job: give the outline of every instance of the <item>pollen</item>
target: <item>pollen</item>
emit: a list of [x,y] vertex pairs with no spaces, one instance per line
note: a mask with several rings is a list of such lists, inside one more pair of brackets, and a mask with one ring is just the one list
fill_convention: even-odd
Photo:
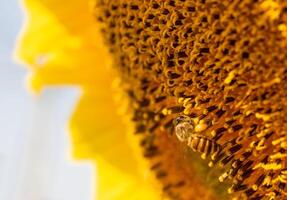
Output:
[[[287,22],[287,5],[285,1],[267,1],[237,0],[233,1],[197,0],[147,0],[143,1],[113,0],[96,0],[95,17],[101,23],[103,36],[113,58],[113,63],[122,81],[122,87],[129,99],[129,107],[133,116],[132,120],[136,127],[134,132],[143,150],[143,155],[148,161],[155,176],[162,185],[162,193],[172,199],[249,199],[253,200],[266,199],[287,199],[286,177],[287,154],[287,50],[286,28]],[[210,158],[203,155],[206,160],[201,159],[199,153],[190,152],[176,137],[173,120],[180,115],[187,115],[195,123],[195,132],[209,141],[220,146],[221,151]],[[206,174],[210,170],[210,165],[215,174],[211,178]]]

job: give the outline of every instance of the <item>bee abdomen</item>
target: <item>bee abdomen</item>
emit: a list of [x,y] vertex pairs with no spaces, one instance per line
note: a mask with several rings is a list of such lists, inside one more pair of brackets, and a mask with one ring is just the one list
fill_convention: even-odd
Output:
[[214,153],[219,152],[220,148],[221,148],[219,144],[212,140],[201,136],[196,136],[190,137],[188,144],[188,145],[193,151],[202,153],[206,155],[207,156]]

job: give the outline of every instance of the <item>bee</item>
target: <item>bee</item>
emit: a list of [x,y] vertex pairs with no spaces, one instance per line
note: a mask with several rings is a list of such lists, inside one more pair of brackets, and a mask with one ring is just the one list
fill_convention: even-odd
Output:
[[197,132],[195,127],[196,127],[194,123],[190,117],[183,115],[180,116],[174,119],[173,123],[175,127],[175,132],[177,137],[180,142],[187,142],[187,146],[189,146],[193,151],[198,152],[203,154],[201,156],[204,160],[208,155],[212,155],[212,157],[214,157],[220,152],[221,148],[221,146],[213,140]]

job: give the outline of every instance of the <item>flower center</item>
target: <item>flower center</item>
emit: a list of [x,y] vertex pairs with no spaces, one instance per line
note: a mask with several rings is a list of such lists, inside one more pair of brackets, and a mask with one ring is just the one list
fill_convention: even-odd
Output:
[[[110,0],[108,1],[98,1],[95,12],[97,19],[103,23],[102,31],[114,59],[114,64],[120,73],[124,88],[130,99],[130,105],[133,110],[133,120],[137,128],[135,134],[139,135],[145,158],[150,159],[151,169],[162,183],[164,193],[173,199],[222,199],[227,197],[225,183],[232,185],[227,191],[240,199],[245,197],[255,200],[265,198],[286,198],[286,183],[287,147],[286,140],[287,128],[286,117],[287,45],[286,39],[279,27],[286,22],[286,6],[279,4],[276,10],[279,18],[269,18],[266,6],[262,6],[260,1],[211,1],[176,0],[160,1],[156,0],[138,1]],[[192,125],[188,122],[173,122],[178,115],[188,116],[192,121]],[[208,161],[200,159],[199,153],[215,153]],[[222,169],[216,167],[209,170],[208,166],[220,165]],[[195,136],[191,138],[191,132],[196,132]],[[180,142],[187,140],[187,145]]]

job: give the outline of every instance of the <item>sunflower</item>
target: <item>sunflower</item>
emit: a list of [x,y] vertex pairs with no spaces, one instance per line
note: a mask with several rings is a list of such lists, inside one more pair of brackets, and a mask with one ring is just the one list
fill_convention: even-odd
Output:
[[[83,94],[73,114],[70,125],[74,157],[78,159],[89,159],[95,164],[99,175],[98,199],[213,199],[287,199],[287,193],[287,122],[287,97],[286,93],[287,69],[287,5],[285,1],[241,0],[232,1],[196,0],[101,0],[85,1],[75,0],[58,2],[54,0],[25,0],[24,5],[27,15],[27,21],[20,38],[17,53],[18,58],[31,69],[30,84],[35,91],[40,91],[44,86],[59,85],[71,85],[80,86]],[[180,136],[187,133],[188,143],[184,142]]]

